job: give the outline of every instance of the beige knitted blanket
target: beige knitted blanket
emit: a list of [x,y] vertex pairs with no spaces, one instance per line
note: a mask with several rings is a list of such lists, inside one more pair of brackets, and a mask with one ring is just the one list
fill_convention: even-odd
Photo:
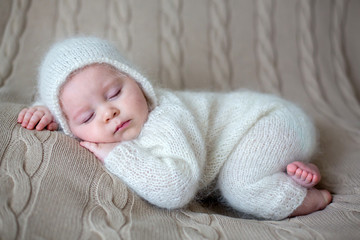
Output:
[[[345,239],[360,239],[360,71],[357,65],[360,58],[360,33],[358,29],[360,5],[358,0],[311,1],[261,0],[158,1],[154,0],[65,1],[21,0],[5,0],[0,2],[0,239]],[[278,94],[300,105],[314,118],[320,133],[320,150],[313,160],[318,165],[323,176],[320,187],[329,189],[333,194],[333,202],[324,210],[306,216],[278,221],[263,221],[255,220],[229,210],[214,199],[191,203],[186,209],[170,211],[159,209],[142,200],[115,177],[107,173],[94,156],[72,139],[59,132],[34,132],[22,128],[15,122],[20,109],[34,100],[37,67],[52,41],[79,33],[96,35],[113,41],[146,73],[161,85],[174,89],[228,90],[241,87]]]

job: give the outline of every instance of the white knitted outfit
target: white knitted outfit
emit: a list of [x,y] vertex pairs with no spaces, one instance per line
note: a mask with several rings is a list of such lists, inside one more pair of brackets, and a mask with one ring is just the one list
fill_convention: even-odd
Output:
[[[127,73],[142,85],[144,92],[153,104],[153,108],[138,138],[130,141],[123,142],[113,149],[104,161],[107,169],[121,179],[139,195],[156,206],[170,209],[183,207],[192,200],[199,191],[205,189],[215,181],[223,196],[232,207],[238,210],[261,218],[278,220],[288,217],[304,200],[307,190],[296,183],[285,172],[286,165],[294,161],[308,161],[316,146],[315,130],[311,121],[299,108],[288,102],[274,96],[246,91],[242,91],[224,94],[214,93],[174,92],[162,89],[154,89],[148,81],[129,65],[125,65],[130,69]],[[116,61],[108,62],[121,70],[116,57]],[[68,129],[66,122],[60,122],[63,129]],[[61,119],[62,115],[56,115],[56,119]],[[49,109],[56,114],[53,107]],[[78,43],[84,39],[77,39]]]

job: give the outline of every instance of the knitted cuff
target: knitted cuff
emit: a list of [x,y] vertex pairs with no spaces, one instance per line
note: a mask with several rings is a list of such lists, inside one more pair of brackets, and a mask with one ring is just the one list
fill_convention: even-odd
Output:
[[299,185],[294,181],[290,178],[289,181],[285,182],[284,185],[285,190],[280,194],[283,196],[281,196],[283,200],[276,206],[278,207],[273,208],[273,216],[269,217],[271,219],[276,220],[280,220],[288,217],[301,205],[305,198],[307,194],[307,189]]

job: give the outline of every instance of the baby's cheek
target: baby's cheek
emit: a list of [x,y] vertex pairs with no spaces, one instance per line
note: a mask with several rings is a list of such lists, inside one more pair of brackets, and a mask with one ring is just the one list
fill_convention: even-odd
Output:
[[84,141],[89,141],[88,136],[90,134],[89,131],[84,128],[80,127],[72,127],[71,130],[74,135],[78,138]]

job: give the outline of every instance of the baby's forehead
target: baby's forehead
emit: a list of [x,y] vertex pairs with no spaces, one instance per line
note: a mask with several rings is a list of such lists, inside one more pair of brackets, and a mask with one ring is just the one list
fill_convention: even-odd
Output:
[[69,80],[73,78],[76,75],[87,70],[92,69],[101,69],[106,72],[110,74],[114,74],[122,76],[128,76],[126,73],[107,63],[92,63],[79,68],[78,68],[70,73],[67,77],[67,80]]
[[66,87],[66,86],[71,85],[77,88],[85,88],[89,87],[91,83],[96,84],[100,86],[106,85],[116,81],[120,81],[126,78],[129,78],[129,75],[112,66],[108,64],[91,64],[77,69],[70,74],[69,75],[64,83],[60,88],[59,95],[61,95]]

